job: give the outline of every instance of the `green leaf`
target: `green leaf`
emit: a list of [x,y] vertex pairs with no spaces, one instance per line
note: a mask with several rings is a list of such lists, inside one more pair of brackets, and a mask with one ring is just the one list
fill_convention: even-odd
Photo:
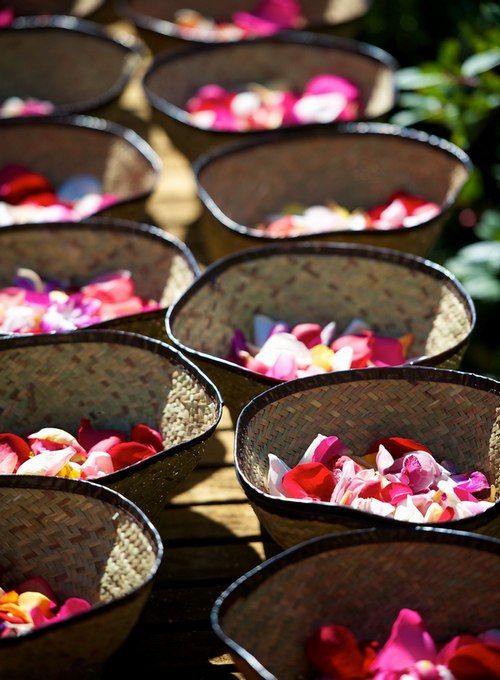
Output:
[[500,65],[500,49],[492,49],[471,56],[464,61],[461,68],[461,72],[464,77],[472,77],[495,68]]
[[467,268],[470,269],[478,266],[484,272],[491,272],[500,273],[500,242],[492,241],[481,241],[466,246],[460,249],[457,253],[454,259],[457,266],[461,267],[464,275]]
[[457,198],[457,204],[461,207],[469,207],[482,198],[484,191],[484,183],[482,174],[478,167],[474,166],[469,177],[463,186]]
[[486,302],[496,302],[500,301],[500,281],[492,277],[477,274],[477,276],[469,278],[464,281],[464,285],[468,291],[472,298]]
[[495,210],[486,210],[482,215],[474,230],[475,235],[480,239],[488,241],[500,241],[500,212]]
[[395,75],[396,86],[401,90],[415,90],[447,84],[450,80],[448,75],[440,71],[432,72],[425,72],[418,68],[411,67],[399,70]]

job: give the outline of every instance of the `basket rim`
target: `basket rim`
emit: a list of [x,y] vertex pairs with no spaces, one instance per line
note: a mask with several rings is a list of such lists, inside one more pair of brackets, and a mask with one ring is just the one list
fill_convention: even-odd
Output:
[[219,389],[211,379],[187,357],[175,348],[157,339],[132,332],[112,329],[97,328],[72,331],[64,331],[51,334],[25,335],[21,334],[0,339],[0,362],[2,357],[2,352],[30,347],[75,343],[102,343],[126,345],[159,355],[186,371],[197,383],[201,385],[214,404],[214,414],[213,423],[202,433],[193,437],[186,441],[166,448],[138,462],[117,471],[94,480],[95,483],[107,486],[118,482],[132,474],[143,470],[166,458],[172,457],[194,446],[205,442],[213,433],[221,420],[224,403]]
[[214,602],[210,614],[211,629],[227,647],[234,652],[265,680],[277,680],[245,647],[238,643],[225,632],[222,618],[239,599],[251,596],[255,588],[264,582],[267,578],[290,566],[299,563],[303,560],[322,553],[345,549],[361,545],[374,545],[385,543],[411,542],[415,543],[444,543],[448,545],[460,546],[490,553],[498,557],[500,553],[500,540],[487,536],[444,528],[415,526],[393,528],[370,528],[336,534],[329,534],[307,540],[267,559],[245,573],[227,587]]
[[208,265],[166,312],[165,321],[165,328],[167,336],[175,346],[187,355],[227,369],[241,376],[250,377],[257,383],[270,386],[280,384],[280,380],[259,374],[223,358],[200,351],[186,345],[176,337],[174,325],[183,308],[198,291],[208,285],[212,285],[220,274],[242,263],[260,259],[298,254],[348,257],[355,256],[367,259],[376,259],[415,269],[424,273],[439,281],[444,282],[454,288],[467,310],[470,323],[470,330],[466,337],[447,350],[428,357],[419,357],[405,365],[409,366],[420,365],[425,366],[435,361],[444,362],[467,344],[476,324],[476,310],[471,296],[461,282],[448,270],[439,264],[425,258],[405,252],[371,245],[339,242],[287,241],[251,247],[227,255]]
[[[133,8],[128,0],[115,0],[118,14],[127,19],[131,20],[137,27],[145,29],[163,36],[176,38],[188,43],[218,44],[226,41],[214,41],[212,40],[188,38],[179,34],[176,24],[172,21],[161,19],[152,15],[145,14],[140,11]],[[339,27],[348,25],[365,15],[369,10],[374,0],[368,0],[366,10],[353,14],[351,18],[338,22],[319,21],[308,23],[304,29],[310,31],[334,26]]]
[[[71,114],[60,116],[33,116],[6,118],[0,119],[0,136],[3,128],[18,127],[22,130],[22,126],[51,126],[69,130],[76,128],[103,135],[108,135],[121,139],[131,146],[147,161],[153,173],[153,179],[152,186],[148,189],[139,191],[114,203],[112,207],[119,205],[124,205],[137,200],[144,199],[151,195],[156,187],[163,169],[163,162],[158,154],[149,143],[134,130],[114,121],[86,114]],[[93,217],[109,209],[109,206],[92,213]]]
[[[233,51],[238,49],[242,46],[277,45],[295,44],[306,49],[311,46],[335,51],[354,54],[384,66],[392,76],[391,89],[394,100],[396,98],[397,88],[394,76],[399,66],[397,60],[389,53],[380,47],[354,39],[304,31],[282,31],[271,36],[252,38],[236,42],[204,43],[193,46],[177,48],[170,51],[164,51],[154,56],[142,78],[142,87],[147,100],[154,109],[193,130],[209,134],[222,140],[226,137],[233,138],[237,136],[245,137],[258,131],[236,131],[204,129],[191,122],[188,112],[152,91],[148,83],[149,79],[166,64],[202,54],[208,54],[221,50]],[[307,129],[313,124],[285,126],[281,129],[291,130],[296,128]],[[259,135],[264,135],[275,132],[275,130],[258,130]],[[332,126],[339,124],[335,121],[327,125]]]
[[[243,408],[239,414],[235,428],[234,459],[235,472],[237,479],[251,503],[277,516],[300,522],[315,521],[327,524],[337,517],[346,520],[359,519],[380,528],[395,527],[434,527],[436,523],[420,523],[396,519],[345,506],[335,505],[327,502],[298,499],[279,498],[258,488],[245,476],[240,463],[241,452],[243,447],[247,429],[253,418],[266,406],[292,395],[325,386],[334,389],[336,385],[366,381],[377,381],[381,382],[385,380],[418,383],[432,382],[444,384],[460,385],[496,395],[500,405],[500,381],[484,376],[457,370],[424,366],[403,366],[397,367],[354,369],[288,381],[271,388],[251,399]],[[500,515],[500,500],[491,507],[476,516],[437,523],[438,527],[447,528],[461,527],[472,531],[481,524],[484,517],[491,519]]]
[[[310,126],[304,130],[302,126],[279,131],[269,131],[268,135],[257,135],[249,139],[239,140],[215,146],[198,156],[192,164],[192,168],[196,184],[198,196],[204,206],[224,227],[245,237],[257,244],[276,242],[276,237],[269,236],[252,227],[246,226],[232,219],[222,211],[215,199],[204,186],[201,176],[204,171],[221,159],[240,154],[257,147],[273,147],[285,146],[291,141],[319,138],[364,138],[371,137],[399,139],[410,145],[414,144],[438,150],[454,158],[462,165],[469,177],[473,168],[472,160],[464,150],[446,139],[415,128],[407,128],[388,123],[374,122],[354,122],[328,126],[318,124]],[[451,209],[460,190],[456,188],[454,192],[442,205],[438,215],[421,223],[401,229],[381,230],[370,230],[370,237],[377,239],[391,237],[402,239],[405,234],[427,229]],[[342,229],[296,235],[277,239],[281,242],[309,240],[334,234],[339,237],[346,234],[351,238],[357,234],[366,235],[366,231],[354,231],[350,229]]]
[[26,641],[46,635],[55,625],[58,631],[82,620],[87,620],[98,615],[103,611],[110,611],[135,598],[139,592],[148,587],[154,579],[162,561],[164,550],[163,542],[159,533],[155,526],[143,511],[132,501],[119,492],[91,481],[82,481],[56,477],[21,476],[15,475],[0,475],[0,491],[4,488],[47,490],[54,490],[69,494],[76,494],[94,498],[105,503],[118,508],[130,515],[143,532],[147,534],[156,548],[155,562],[147,576],[140,585],[135,587],[128,593],[111,601],[94,605],[90,610],[79,613],[50,625],[41,627],[20,636],[0,639],[0,648],[17,646]]
[[[43,30],[51,30],[51,35],[48,39],[53,39],[53,31],[90,37],[109,44],[123,51],[124,57],[120,75],[111,88],[99,95],[79,101],[64,105],[57,105],[51,116],[66,115],[88,111],[103,106],[116,100],[120,95],[138,68],[141,61],[147,54],[146,46],[141,39],[131,33],[113,31],[107,26],[85,19],[70,15],[41,15],[17,16],[11,25],[3,29],[0,35],[16,31],[26,31],[25,36],[29,36],[29,32],[38,32],[43,34]],[[23,116],[23,118],[38,118],[41,116]]]

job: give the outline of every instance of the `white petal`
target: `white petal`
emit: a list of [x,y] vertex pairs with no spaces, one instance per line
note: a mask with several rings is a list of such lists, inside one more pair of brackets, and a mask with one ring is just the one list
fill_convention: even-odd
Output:
[[269,462],[268,477],[268,482],[269,494],[280,496],[287,496],[285,495],[282,483],[283,476],[291,469],[282,460],[273,454],[269,454],[268,457]]

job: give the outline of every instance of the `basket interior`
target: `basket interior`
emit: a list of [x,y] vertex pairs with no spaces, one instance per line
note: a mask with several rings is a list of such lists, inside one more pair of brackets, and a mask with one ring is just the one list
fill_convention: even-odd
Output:
[[74,124],[64,124],[36,122],[10,123],[4,121],[0,126],[0,167],[13,163],[21,164],[47,177],[56,187],[73,175],[89,173],[98,178],[102,183],[104,193],[113,193],[123,200],[129,199],[152,190],[157,180],[156,171],[150,160],[128,139],[112,132]]
[[70,493],[55,489],[11,488],[3,487],[0,496],[0,509],[3,519],[0,531],[2,546],[0,565],[2,584],[13,587],[22,581],[36,575],[45,578],[54,589],[58,598],[82,597],[94,605],[111,601],[126,595],[142,585],[151,574],[156,562],[158,547],[149,531],[124,508],[90,495]]
[[[496,626],[495,611],[500,603],[497,585],[500,574],[500,560],[498,554],[477,550],[473,546],[439,542],[439,538],[427,542],[407,540],[392,542],[379,538],[375,544],[340,546],[311,554],[306,547],[299,558],[286,560],[278,567],[271,565],[245,580],[224,605],[219,620],[222,630],[240,649],[248,652],[275,677],[285,680],[313,677],[304,652],[304,643],[307,636],[323,625],[334,623],[350,628],[359,640],[377,640],[380,644],[387,640],[393,622],[402,606],[414,609],[421,614],[434,640],[443,642],[460,633],[476,634]],[[467,607],[464,607],[463,593],[467,591]]]
[[466,339],[471,331],[471,309],[453,280],[434,274],[434,270],[411,265],[407,262],[375,255],[364,257],[352,252],[336,253],[323,251],[316,253],[281,253],[255,258],[241,259],[213,275],[200,277],[203,284],[182,298],[175,308],[171,330],[174,337],[185,347],[222,359],[227,355],[235,328],[240,328],[250,339],[254,314],[259,313],[293,324],[308,322],[325,324],[333,320],[343,329],[354,318],[364,318],[377,333],[396,336],[411,332],[415,337],[410,351],[412,356],[433,356],[450,349]]
[[[218,154],[200,166],[197,177],[200,186],[226,218],[250,229],[265,221],[269,214],[279,212],[286,204],[299,203],[305,206],[324,205],[333,200],[350,211],[359,208],[368,208],[385,203],[394,191],[403,191],[442,205],[452,202],[468,175],[468,169],[460,158],[434,145],[390,134],[330,134],[326,133],[258,144]],[[235,177],[240,177],[239,183],[231,180]]]
[[235,452],[238,467],[247,481],[261,491],[267,492],[268,454],[273,453],[293,468],[317,434],[336,435],[354,454],[363,455],[371,443],[379,438],[398,436],[412,439],[426,445],[438,461],[444,460],[451,461],[459,472],[481,470],[497,489],[500,481],[500,395],[484,388],[453,382],[451,378],[427,381],[423,377],[409,378],[407,369],[406,378],[359,378],[349,381],[323,385],[302,391],[298,389],[288,395],[264,405],[242,425]]
[[80,223],[76,225],[37,225],[31,229],[18,228],[0,230],[0,287],[11,285],[17,268],[21,266],[33,269],[44,278],[65,281],[70,280],[73,285],[80,286],[99,274],[122,269],[129,270],[132,274],[136,293],[141,297],[158,301],[164,307],[171,305],[197,276],[192,265],[180,249],[170,242],[138,230],[114,228],[101,224],[92,227]]
[[175,58],[155,63],[144,80],[148,91],[165,102],[178,108],[175,115],[187,121],[189,116],[183,112],[186,102],[201,85],[214,83],[230,88],[250,82],[264,82],[277,79],[286,81],[286,86],[300,91],[312,76],[324,73],[330,73],[344,77],[356,83],[360,91],[360,118],[371,118],[381,115],[391,109],[394,102],[393,73],[391,68],[376,59],[354,51],[318,45],[312,39],[308,42],[300,43],[274,41],[233,43],[208,47],[183,54],[179,52]]

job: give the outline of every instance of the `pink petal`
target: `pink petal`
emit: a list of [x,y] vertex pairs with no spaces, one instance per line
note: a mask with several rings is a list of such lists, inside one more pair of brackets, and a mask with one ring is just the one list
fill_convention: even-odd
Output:
[[273,365],[268,369],[267,374],[269,376],[281,380],[290,380],[296,378],[297,364],[295,357],[290,352],[280,352],[277,357]]
[[375,335],[373,338],[372,351],[372,359],[373,363],[379,365],[379,362],[389,366],[397,366],[403,364],[405,360],[404,352],[401,342],[396,338]]
[[396,620],[393,625],[389,639],[380,650],[371,666],[371,670],[402,671],[409,667],[413,666],[416,662],[424,659],[434,662],[436,657],[436,647],[431,637],[425,628],[421,616],[415,611],[405,608],[400,611]]
[[320,441],[317,446],[312,457],[312,462],[317,462],[321,463],[327,467],[331,468],[336,460],[347,453],[348,449],[337,436],[329,436]]
[[76,453],[73,447],[69,446],[63,449],[52,451],[47,451],[34,456],[23,463],[17,470],[17,474],[39,475],[46,476],[54,476],[67,464]]
[[334,93],[338,92],[344,95],[349,102],[357,99],[359,95],[359,90],[351,81],[339,76],[328,74],[320,74],[311,78],[306,85],[303,93],[316,95],[321,94]]
[[87,479],[98,478],[114,472],[113,460],[107,451],[91,451],[88,456],[87,460],[81,465],[81,470],[82,478]]
[[132,280],[130,272],[118,272],[94,281],[82,287],[81,292],[87,297],[95,298],[107,303],[116,303],[128,301],[134,295],[134,284]]

